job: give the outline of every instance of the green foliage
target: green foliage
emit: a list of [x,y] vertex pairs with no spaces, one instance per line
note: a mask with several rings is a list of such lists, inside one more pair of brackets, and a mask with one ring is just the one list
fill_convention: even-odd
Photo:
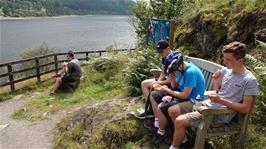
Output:
[[128,60],[123,57],[127,57],[127,55],[122,53],[114,53],[110,55],[93,58],[91,64],[93,68],[94,69],[99,72],[106,76],[108,79],[116,74],[121,72],[126,65],[128,61]]
[[148,78],[150,78],[152,77],[150,71],[150,69],[155,68],[159,68],[160,64],[160,59],[159,59],[157,54],[152,46],[151,46],[146,49],[143,49],[145,48],[135,50],[135,53],[132,53],[132,57],[131,57],[126,69],[124,70],[125,76],[125,82],[127,86],[128,92],[129,95],[136,96],[141,95],[142,92],[141,91],[140,86],[142,81]]
[[162,1],[154,0],[150,0],[150,2],[152,13],[152,17],[166,19],[170,19],[168,20],[175,18],[173,17],[178,17],[182,15],[184,12],[184,8],[187,3],[189,3],[185,0],[168,0]]
[[247,64],[250,70],[251,69],[254,73],[254,74],[256,77],[259,84],[260,92],[260,96],[257,97],[256,100],[255,108],[254,113],[252,116],[252,123],[257,124],[261,124],[261,126],[265,126],[266,124],[266,110],[265,112],[266,106],[266,101],[265,103],[266,95],[266,62],[264,61],[262,61],[250,55],[247,55],[246,60],[247,58]]
[[245,29],[244,32],[250,30],[251,34],[252,34],[251,30],[263,27],[263,25],[253,26],[245,27],[248,22],[240,22],[247,13],[261,10],[265,10],[266,5],[265,0],[229,0],[225,1],[215,0],[199,0],[195,1],[191,1],[186,3],[184,10],[182,14],[179,18],[179,25],[177,30],[175,33],[175,38],[177,36],[178,46],[182,46],[183,44],[187,44],[194,45],[195,49],[190,49],[190,53],[194,55],[199,51],[204,57],[202,58],[217,60],[216,50],[220,48],[221,44],[223,44],[228,41],[237,40],[242,36],[243,29]]
[[4,0],[2,1],[1,2],[1,9],[2,15],[7,16],[15,17],[38,16],[48,16],[65,15],[76,14],[78,15],[83,14],[81,15],[88,14],[130,14],[130,7],[135,3],[129,0],[107,0],[109,1],[101,0],[46,0]]
[[[42,56],[50,54],[54,54],[56,51],[57,50],[53,48],[49,48],[47,44],[44,42],[39,46],[34,48],[28,49],[23,50],[20,55],[24,61],[24,59],[27,59],[32,58],[40,56]],[[47,63],[55,61],[53,57],[48,57],[46,58],[39,59],[39,65],[47,64]],[[24,69],[34,67],[35,65],[35,60],[33,60],[26,62],[22,63],[22,66]],[[52,70],[50,69],[54,67],[52,66],[43,66],[45,67],[40,67],[40,71],[42,72],[48,70]],[[33,74],[35,70],[31,70],[33,71],[28,71],[28,72],[24,74],[28,75]]]
[[7,92],[3,92],[5,93],[0,93],[0,102],[10,99],[14,96],[13,95]]
[[152,15],[151,14],[151,10],[148,6],[147,2],[143,0],[137,1],[137,4],[132,8],[133,16],[131,20],[132,23],[135,29],[135,31],[137,35],[137,37],[140,43],[143,44],[147,43],[148,37],[147,38],[148,33],[149,19],[150,19]]
[[116,147],[110,147],[112,148],[116,148],[120,146],[126,142],[136,140],[140,138],[143,135],[141,129],[142,131],[142,126],[140,122],[135,120],[126,119],[118,122],[109,123],[107,124],[106,125],[103,131],[102,130],[103,138],[104,142],[108,145],[106,146],[112,146],[113,142],[114,143],[118,146]]
[[[32,101],[23,108],[13,113],[13,117],[17,119],[26,119],[32,121],[47,119],[51,113],[52,114],[57,111],[62,109],[66,109],[75,107],[90,103],[93,103],[101,100],[115,98],[123,97],[125,93],[122,80],[122,70],[126,65],[126,60],[127,53],[120,53],[116,54],[111,54],[108,58],[103,56],[98,58],[90,59],[91,63],[84,67],[83,75],[84,79],[81,82],[78,88],[72,93],[58,93],[55,97],[50,97],[46,94]],[[47,93],[47,86],[51,86],[53,84],[47,84],[45,89]]]
[[55,149],[67,148],[68,149],[80,149],[83,147],[75,140],[79,140],[82,135],[82,134],[85,129],[85,128],[84,124],[79,124],[77,125],[73,128],[69,130],[64,132],[60,135],[56,136],[56,139],[55,137],[54,142],[56,145]]
[[147,34],[148,36],[149,19],[154,18],[167,19],[171,19],[179,17],[180,15],[184,13],[184,8],[187,1],[183,0],[166,0],[162,2],[160,0],[160,2],[156,0],[150,0],[150,6],[148,6],[147,1],[142,0],[138,0],[136,4],[133,8],[132,11],[133,14],[132,21],[134,27],[138,38],[141,45],[146,44],[148,39]]

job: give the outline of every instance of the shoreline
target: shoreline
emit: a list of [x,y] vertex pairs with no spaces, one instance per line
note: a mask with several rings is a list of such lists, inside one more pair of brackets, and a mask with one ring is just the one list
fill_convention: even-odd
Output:
[[[113,14],[88,14],[86,15],[69,15],[55,16],[51,16],[35,17],[6,17],[0,16],[0,20],[2,21],[3,19],[3,21],[8,20],[28,20],[43,19],[54,19],[67,18],[81,16],[93,16],[100,15],[98,16],[105,15],[111,15]],[[115,16],[131,16],[129,15],[124,14],[121,14],[117,15],[113,15]]]
[[50,16],[36,17],[6,17],[0,16],[0,20],[25,20],[40,19],[51,19],[66,18],[70,17],[83,16],[81,15],[63,15],[61,16]]

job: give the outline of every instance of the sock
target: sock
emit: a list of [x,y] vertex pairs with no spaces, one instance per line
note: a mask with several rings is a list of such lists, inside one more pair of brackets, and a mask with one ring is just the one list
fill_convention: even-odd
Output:
[[160,127],[157,132],[159,134],[163,136],[165,134],[165,130],[164,129],[160,129]]
[[182,142],[183,143],[187,142],[187,137],[186,134]]
[[156,128],[159,128],[159,119],[157,118],[155,118],[154,125]]
[[178,147],[174,147],[172,144],[169,149],[178,149]]

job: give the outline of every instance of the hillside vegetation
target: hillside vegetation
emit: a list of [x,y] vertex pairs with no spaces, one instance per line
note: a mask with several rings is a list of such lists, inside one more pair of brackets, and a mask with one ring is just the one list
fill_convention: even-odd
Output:
[[47,16],[70,15],[75,15],[96,14],[131,14],[130,8],[135,4],[132,0],[0,0],[0,16],[20,17],[33,16]]

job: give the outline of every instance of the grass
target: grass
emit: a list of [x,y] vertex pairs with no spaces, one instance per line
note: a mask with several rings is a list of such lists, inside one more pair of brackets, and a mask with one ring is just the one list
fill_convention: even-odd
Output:
[[5,93],[0,93],[0,102],[2,102],[6,100],[11,99],[13,96],[14,98],[14,94],[10,94],[9,92],[3,92]]
[[107,76],[106,74],[95,71],[91,66],[86,66],[84,70],[85,70],[84,74],[84,78],[81,82],[79,88],[75,92],[71,93],[59,93],[54,96],[48,96],[47,88],[52,88],[52,84],[46,84],[46,86],[39,86],[36,90],[41,92],[45,92],[45,94],[38,98],[34,99],[22,109],[18,110],[13,113],[13,118],[18,119],[24,119],[32,121],[47,119],[50,115],[58,111],[63,109],[67,110],[87,104],[107,99],[120,98],[125,96],[125,92],[122,87],[119,75]]
[[[259,126],[251,124],[249,124],[248,127],[245,138],[245,145],[244,143],[245,148],[250,149],[262,149],[266,147],[266,134],[261,131]],[[228,136],[224,136],[220,137],[215,137],[211,138],[208,142],[211,144],[213,148],[219,148],[230,149],[231,147],[231,143],[236,143],[230,141],[230,137]]]
[[[54,148],[72,148],[70,147],[75,141],[77,146],[82,144],[82,148],[100,149],[105,148],[120,148],[126,142],[139,140],[141,137],[143,132],[143,128],[141,122],[135,119],[131,119],[127,117],[125,112],[125,108],[130,108],[128,104],[129,104],[127,100],[120,100],[117,102],[113,101],[105,102],[104,106],[100,106],[96,108],[89,109],[88,111],[82,111],[73,117],[66,118],[58,124],[59,131],[54,139]],[[80,125],[84,125],[86,123],[85,129],[83,129],[82,135],[77,135],[77,131],[73,131]],[[79,117],[83,115],[81,119],[75,119],[74,117]],[[91,119],[91,123],[87,123],[84,121],[90,121]],[[119,120],[115,120],[112,118],[118,118]],[[107,103],[113,103],[111,104],[105,104]]]
[[3,87],[1,87],[0,96],[0,102],[2,102],[11,99],[17,95],[22,94],[26,95],[31,96],[33,92],[43,92],[47,90],[47,86],[51,86],[54,82],[50,79],[49,79],[51,76],[51,74],[49,74],[42,76],[43,83],[37,83],[36,78],[30,79],[16,84],[16,91],[12,93],[11,92],[9,88],[10,88],[9,86]]
[[82,134],[85,129],[85,128],[84,124],[78,124],[78,125],[70,130],[63,133],[62,134],[62,135],[56,137],[55,139],[55,141],[56,139],[55,144],[57,144],[57,147],[54,148],[59,148],[76,149],[80,149],[83,147],[76,141],[78,137],[79,138],[80,138]]

